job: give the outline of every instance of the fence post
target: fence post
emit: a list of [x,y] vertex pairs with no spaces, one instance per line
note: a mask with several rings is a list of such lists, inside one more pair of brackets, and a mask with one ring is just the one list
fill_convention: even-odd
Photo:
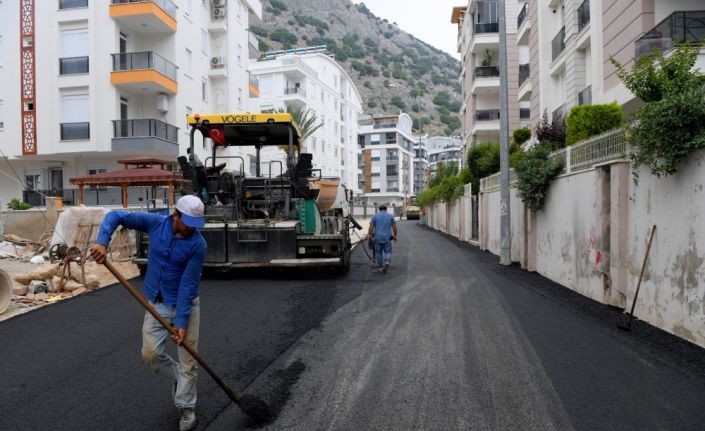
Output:
[[571,172],[571,151],[572,151],[570,146],[566,146],[565,156],[566,170],[566,174],[570,174]]

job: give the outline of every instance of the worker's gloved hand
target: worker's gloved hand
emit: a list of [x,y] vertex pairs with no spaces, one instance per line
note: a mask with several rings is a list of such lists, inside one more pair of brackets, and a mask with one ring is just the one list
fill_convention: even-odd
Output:
[[106,261],[107,255],[107,250],[105,246],[101,244],[96,244],[91,250],[91,256],[97,263],[102,264]]
[[176,334],[171,336],[172,341],[177,345],[181,345],[185,339],[185,336],[186,332],[184,328],[175,328]]

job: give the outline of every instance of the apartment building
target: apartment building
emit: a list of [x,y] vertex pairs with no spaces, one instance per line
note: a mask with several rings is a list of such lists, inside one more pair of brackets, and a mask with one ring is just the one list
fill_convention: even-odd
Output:
[[428,174],[430,178],[437,170],[438,163],[444,163],[445,165],[454,164],[460,169],[463,164],[462,161],[462,147],[461,140],[453,137],[442,137],[432,137],[425,140],[428,153]]
[[[98,1],[94,0],[12,0],[0,2],[0,80],[5,84],[0,89],[0,149],[9,159],[9,164],[0,160],[0,201],[19,196],[36,205],[42,205],[41,195],[28,191],[28,187],[73,201],[69,178],[119,168],[118,159],[143,156],[172,160],[185,153],[189,141],[185,118],[190,112],[249,111],[249,98],[257,96],[257,89],[247,75],[248,57],[256,55],[256,40],[247,33],[249,20],[261,18],[261,0],[148,0],[136,2],[129,0]],[[119,190],[113,196],[106,190],[101,204],[121,203]],[[203,160],[211,153],[210,145],[199,141],[196,151]],[[95,203],[92,193],[87,193],[86,204]],[[234,149],[224,149],[222,154],[234,154]]]
[[[616,69],[610,61],[611,56],[630,68],[634,59],[657,48],[665,52],[679,42],[693,42],[705,38],[705,3],[701,0],[598,0],[544,0],[526,2],[517,17],[518,27],[517,45],[521,49],[529,48],[530,62],[525,64],[517,98],[521,101],[530,101],[531,126],[535,128],[545,111],[553,118],[566,115],[572,107],[581,104],[618,102],[627,114],[639,108],[640,102],[623,84],[616,75]],[[701,51],[697,68],[705,66],[705,51]]]
[[[359,92],[351,78],[335,59],[327,53],[324,46],[266,53],[264,58],[251,64],[250,71],[259,82],[260,96],[258,100],[259,110],[265,112],[294,109],[300,109],[315,116],[320,127],[304,140],[304,151],[312,153],[314,168],[320,169],[324,177],[338,177],[349,188],[358,192],[358,161],[357,152],[358,118],[362,111],[362,100]],[[280,155],[268,153],[263,158],[283,160],[283,152],[279,151]]]
[[[490,141],[499,142],[500,126],[499,95],[500,91],[498,2],[494,1],[469,0],[467,5],[453,8],[451,22],[457,25],[458,31],[457,47],[461,57],[461,69],[460,80],[462,88],[461,122],[462,126],[462,152],[464,157],[470,147],[477,143]],[[529,60],[529,48],[517,44],[517,21],[508,17],[517,17],[523,3],[516,0],[506,0],[505,8],[507,40],[508,88],[509,98],[508,103],[510,132],[528,122],[530,102],[517,99],[520,76],[520,64],[526,64]]]
[[424,137],[419,134],[413,145],[414,150],[413,169],[413,195],[416,195],[427,187],[429,177],[428,174],[428,145],[427,140],[428,136]]
[[378,204],[385,203],[391,207],[402,207],[414,193],[414,168],[413,164],[415,156],[414,145],[415,141],[412,134],[412,121],[408,114],[401,113],[396,115],[389,115],[366,118],[361,120],[358,140],[361,151],[361,172],[359,180],[359,186],[368,202]]

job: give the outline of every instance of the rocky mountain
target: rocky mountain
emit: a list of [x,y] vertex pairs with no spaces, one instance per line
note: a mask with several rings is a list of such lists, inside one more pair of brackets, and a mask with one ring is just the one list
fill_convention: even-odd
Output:
[[398,28],[396,24],[371,13],[364,3],[354,4],[349,0],[263,0],[263,21],[250,24],[250,30],[258,36],[261,53],[271,50],[326,45],[354,80],[362,96],[364,112],[373,115],[397,113],[401,110],[410,114],[416,129],[422,123],[424,132],[433,135],[450,135],[459,133],[460,123],[458,115],[461,89],[458,79],[460,64],[455,58],[425,43]]

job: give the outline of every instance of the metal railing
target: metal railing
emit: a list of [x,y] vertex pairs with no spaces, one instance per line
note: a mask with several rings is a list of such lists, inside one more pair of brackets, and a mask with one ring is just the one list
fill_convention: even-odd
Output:
[[90,122],[76,122],[74,123],[60,123],[60,140],[86,140],[90,139]]
[[645,54],[651,53],[657,49],[662,52],[670,49],[679,43],[686,43],[699,44],[705,37],[705,10],[698,11],[684,11],[674,12],[658,24],[651,30],[635,41],[635,57],[638,58]]
[[66,9],[81,8],[88,7],[88,0],[59,0],[59,10]]
[[587,104],[591,104],[592,99],[591,98],[591,85],[585,88],[585,89],[578,93],[578,104],[581,105]]
[[517,21],[517,28],[520,28],[522,24],[527,16],[528,12],[528,3],[524,3],[524,5],[521,10],[518,16]]
[[[628,149],[625,134],[625,129],[621,128],[611,130],[575,144],[553,153],[548,157],[561,159],[565,162],[561,175],[570,174],[593,169],[595,165],[609,161],[626,159]],[[500,190],[500,173],[480,179],[480,192],[491,192]],[[516,176],[513,169],[510,172],[510,184],[516,184]]]
[[492,77],[499,77],[500,73],[498,66],[477,66],[474,71],[473,75],[475,78]]
[[89,73],[89,56],[83,56],[79,57],[59,58],[60,75],[81,74]]
[[519,67],[519,86],[521,87],[524,82],[529,78],[530,74],[530,65],[531,64],[528,63],[524,64],[520,64]]
[[552,61],[556,59],[563,51],[565,48],[565,27],[562,27],[558,34],[553,38],[552,43]]
[[489,22],[485,23],[475,23],[475,34],[490,33],[498,33],[499,31],[499,26],[498,22]]
[[492,109],[490,110],[477,110],[475,113],[475,121],[492,121],[500,119],[500,110],[496,109]]
[[152,51],[136,52],[111,54],[113,62],[113,71],[124,71],[152,69],[173,80],[176,81],[177,77],[177,66],[160,55]]
[[284,92],[285,95],[290,95],[299,94],[303,96],[304,97],[306,97],[305,91],[302,88],[298,87],[285,87]]
[[153,119],[129,119],[125,120],[113,120],[113,138],[144,138],[153,137],[162,139],[174,143],[178,143],[178,132],[179,128],[159,120]]
[[119,4],[138,3],[142,2],[149,1],[156,4],[170,16],[176,20],[176,6],[174,2],[170,0],[112,0],[112,4]]
[[590,13],[589,0],[584,0],[578,8],[577,12],[578,18],[578,31],[581,31],[586,25],[590,23]]

